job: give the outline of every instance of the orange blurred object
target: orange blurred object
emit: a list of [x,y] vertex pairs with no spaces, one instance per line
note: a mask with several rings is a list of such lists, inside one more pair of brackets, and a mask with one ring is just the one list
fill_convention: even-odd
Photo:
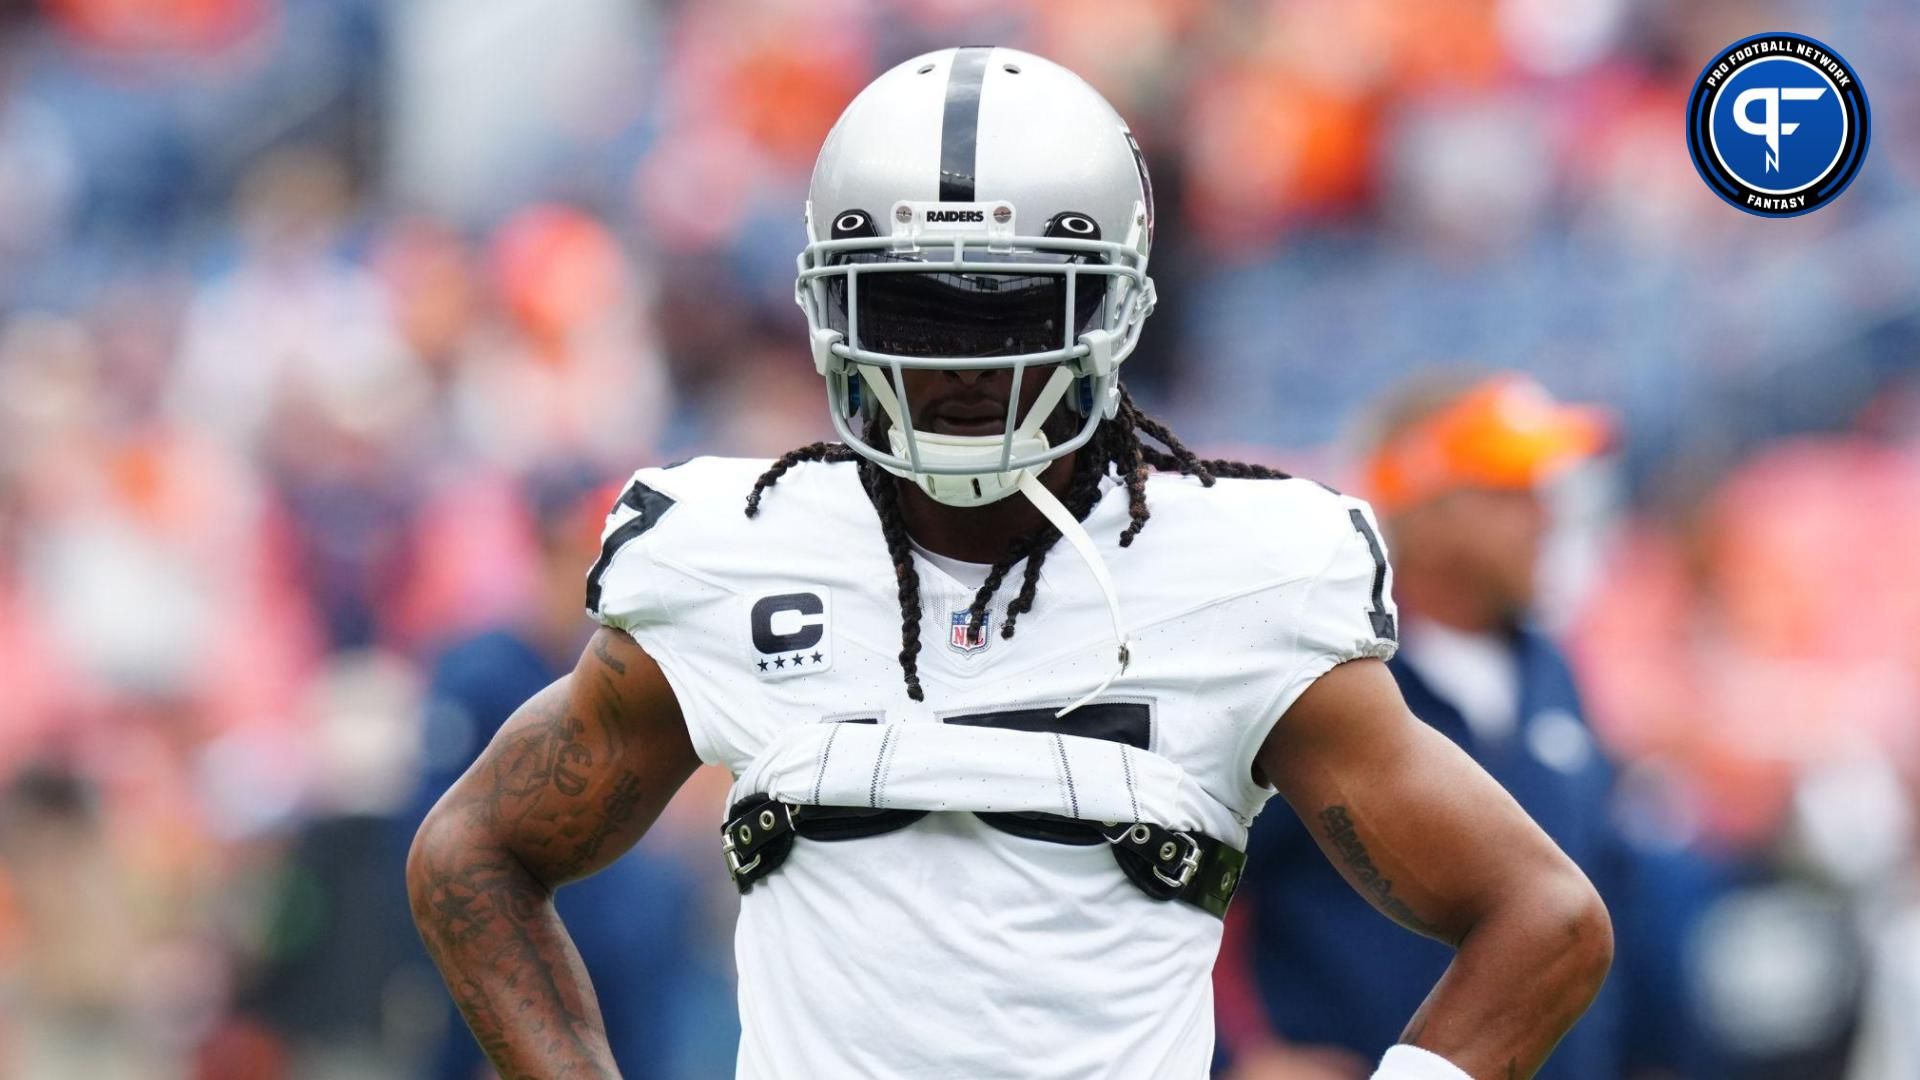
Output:
[[291,1073],[291,1056],[282,1037],[259,1023],[243,1019],[231,1019],[214,1032],[198,1049],[193,1070],[194,1080],[276,1080]]
[[605,225],[580,209],[545,203],[522,210],[502,226],[494,237],[491,258],[494,280],[507,307],[536,339],[551,345],[621,301],[628,287],[626,262],[617,242]]
[[865,78],[856,66],[845,62],[839,57],[822,55],[810,49],[795,49],[791,41],[767,41],[738,55],[727,74],[723,92],[728,112],[742,131],[779,160],[797,166],[811,163],[826,135],[847,102],[860,90]]
[[1378,27],[1386,37],[1393,60],[1393,76],[1398,93],[1409,94],[1445,89],[1479,88],[1494,83],[1507,65],[1496,21],[1497,4],[1490,0],[1456,0],[1447,4],[1434,4],[1419,0],[1385,0],[1375,5]]
[[1920,665],[1920,579],[1911,556],[1920,542],[1920,470],[1909,453],[1847,438],[1818,437],[1777,443],[1734,473],[1707,506],[1702,541],[1705,571],[1727,635],[1745,649],[1769,657],[1833,664],[1875,656]]
[[118,49],[216,49],[230,44],[256,29],[274,5],[267,0],[42,0],[49,17],[71,35],[96,46]]
[[476,277],[466,243],[448,223],[423,217],[402,220],[390,227],[380,241],[373,265],[391,295],[399,330],[415,354],[432,365],[453,364],[463,340],[478,317],[480,305]]
[[1763,844],[1785,819],[1797,774],[1823,765],[1883,757],[1912,769],[1920,733],[1920,578],[1910,554],[1920,543],[1920,468],[1909,454],[1848,437],[1823,436],[1779,443],[1740,467],[1703,503],[1684,531],[1645,525],[1622,536],[1577,628],[1578,652],[1597,726],[1611,745],[1632,761],[1665,761],[1687,779],[1706,832],[1737,844]]
[[1475,487],[1512,490],[1531,488],[1607,446],[1613,426],[1604,410],[1559,404],[1532,378],[1507,373],[1487,380],[1435,415],[1384,443],[1365,466],[1367,496],[1381,513],[1391,513],[1454,489]]
[[1210,242],[1234,248],[1255,247],[1269,239],[1272,229],[1293,218],[1357,204],[1368,192],[1374,159],[1377,117],[1374,99],[1364,89],[1325,84],[1272,65],[1243,64],[1206,79],[1195,88],[1189,127],[1185,139],[1195,217]]

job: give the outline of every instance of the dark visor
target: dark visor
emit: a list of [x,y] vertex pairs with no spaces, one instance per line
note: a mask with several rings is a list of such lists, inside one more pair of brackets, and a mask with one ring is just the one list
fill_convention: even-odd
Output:
[[[913,357],[990,358],[1056,350],[1071,344],[1061,324],[1066,312],[1067,276],[1063,273],[990,273],[991,261],[982,261],[982,271],[893,271],[859,274],[857,339],[849,343],[864,350]],[[1102,273],[1076,275],[1073,337],[1100,325],[1110,275]],[[826,326],[847,333],[847,278],[838,275],[827,278]],[[996,258],[1016,262],[1098,265],[1105,261],[1097,256],[1023,250]],[[836,265],[920,261],[919,257],[883,252],[852,252],[835,260]]]

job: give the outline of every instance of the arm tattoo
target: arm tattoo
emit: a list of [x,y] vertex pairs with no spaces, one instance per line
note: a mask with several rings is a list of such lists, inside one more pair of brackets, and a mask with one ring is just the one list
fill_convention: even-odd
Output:
[[[517,1050],[536,1052],[554,1065],[556,1076],[606,1078],[614,1075],[604,1058],[604,1038],[583,967],[552,910],[550,893],[511,855],[488,854],[431,867],[415,885],[415,916],[431,954],[448,977],[449,988],[485,1054],[503,1067]],[[490,984],[479,975],[486,970],[512,972],[508,979]]]
[[555,868],[555,877],[572,878],[598,856],[606,840],[630,821],[643,794],[638,779],[632,772],[623,772],[612,790],[600,802],[602,816],[598,824],[577,844],[569,858]]
[[593,641],[592,650],[596,658],[604,665],[616,673],[622,675],[627,673],[627,664],[614,656],[604,635],[596,634]]
[[594,763],[591,751],[579,737],[584,730],[584,724],[569,715],[560,731],[554,749],[553,786],[564,795],[576,797],[585,793],[588,779],[581,770],[591,769]]
[[606,740],[609,760],[617,760],[625,753],[627,742],[626,702],[611,677],[604,672],[599,672],[599,693],[594,703],[595,713],[600,725],[602,737]]
[[1318,815],[1324,835],[1338,853],[1362,891],[1377,907],[1400,924],[1423,934],[1439,936],[1440,930],[1413,912],[1405,902],[1392,891],[1393,882],[1383,875],[1358,836],[1355,824],[1344,804],[1325,807]]
[[586,792],[586,773],[595,766],[594,752],[582,738],[586,725],[568,713],[562,701],[545,706],[543,719],[511,737],[494,757],[492,790],[486,795],[485,810],[491,823],[519,824],[540,810],[543,796],[549,787],[566,796],[576,797]]
[[590,720],[574,713],[568,692],[543,692],[522,708],[480,763],[435,813],[435,837],[418,845],[409,866],[409,888],[416,924],[476,1038],[502,1076],[615,1077],[600,1015],[583,963],[552,906],[552,887],[593,869],[610,846],[629,842],[646,803],[641,775],[617,767],[631,737],[623,721],[627,710],[609,673],[618,662],[603,654],[604,670],[597,671]]

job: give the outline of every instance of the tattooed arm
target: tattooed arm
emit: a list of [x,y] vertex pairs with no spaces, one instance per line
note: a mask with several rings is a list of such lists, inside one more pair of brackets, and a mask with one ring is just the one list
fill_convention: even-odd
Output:
[[1409,713],[1387,668],[1378,660],[1356,660],[1336,667],[1313,684],[1276,724],[1256,758],[1255,779],[1271,779],[1345,878],[1378,909],[1407,928],[1455,947],[1453,962],[1410,1022],[1400,1041],[1434,1052],[1481,1080],[1530,1077],[1595,996],[1612,960],[1612,932],[1607,912],[1588,880],[1496,782],[1458,747]]
[[637,840],[699,763],[670,687],[654,661],[622,632],[601,628],[573,671],[540,692],[516,711],[475,764],[443,796],[417,833],[407,861],[407,883],[415,923],[476,1038],[503,1078],[617,1077],[596,999],[579,955],[553,908],[553,889],[605,867]]

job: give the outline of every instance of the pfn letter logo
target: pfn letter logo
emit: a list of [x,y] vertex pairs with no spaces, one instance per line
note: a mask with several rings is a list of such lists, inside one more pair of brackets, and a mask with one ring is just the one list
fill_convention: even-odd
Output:
[[[1782,135],[1792,135],[1801,125],[1797,122],[1782,123],[1780,119],[1780,101],[1816,101],[1827,93],[1826,87],[1757,87],[1745,90],[1736,99],[1733,105],[1733,118],[1740,131],[1764,138],[1769,148],[1766,160],[1766,172],[1779,171],[1780,142]],[[1763,120],[1752,120],[1750,108],[1754,101],[1764,102]]]

